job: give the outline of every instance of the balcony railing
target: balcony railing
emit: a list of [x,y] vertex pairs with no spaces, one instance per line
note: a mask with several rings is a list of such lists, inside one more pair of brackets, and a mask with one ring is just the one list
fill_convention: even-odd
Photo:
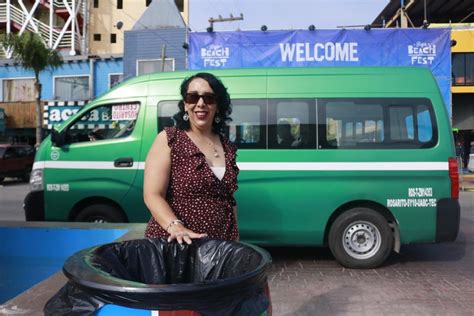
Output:
[[[82,37],[79,31],[74,32],[70,30],[63,30],[59,31],[53,26],[47,24],[33,17],[28,20],[28,14],[11,3],[8,9],[8,4],[4,3],[0,3],[0,23],[15,23],[17,28],[18,28],[37,33],[41,36],[48,47],[53,48],[65,49],[74,47],[74,50],[81,50],[81,43]],[[52,4],[57,8],[62,8],[66,9],[65,1],[70,8],[72,8],[73,2],[81,6],[78,11],[83,17],[85,13],[85,1],[70,0],[45,0],[45,2]],[[5,58],[5,52],[0,48],[0,57]]]

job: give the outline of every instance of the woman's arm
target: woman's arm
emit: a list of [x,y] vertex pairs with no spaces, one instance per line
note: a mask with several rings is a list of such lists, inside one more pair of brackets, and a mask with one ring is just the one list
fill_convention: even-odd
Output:
[[177,218],[173,211],[166,200],[166,195],[169,183],[169,179],[171,171],[171,150],[168,145],[166,132],[163,131],[158,134],[147,155],[145,166],[143,191],[144,195],[144,201],[156,221],[162,227],[170,234],[168,241],[176,239],[180,243],[185,242],[191,245],[191,239],[200,238],[207,236],[206,234],[198,234],[188,229],[181,224],[176,222]]

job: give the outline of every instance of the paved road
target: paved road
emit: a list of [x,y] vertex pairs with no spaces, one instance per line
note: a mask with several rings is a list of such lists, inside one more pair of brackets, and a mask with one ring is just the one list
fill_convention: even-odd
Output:
[[16,179],[11,178],[7,178],[0,186],[0,221],[24,221],[25,219],[23,208],[23,202],[24,198],[29,191],[29,184]]
[[309,248],[295,249],[283,248],[270,250],[274,261],[269,274],[269,282],[275,315],[474,315],[474,192],[461,192],[462,211],[460,233],[456,242],[440,244],[408,245],[402,247],[400,254],[393,254],[385,265],[377,269],[367,270],[346,269],[337,264],[327,249],[319,248]]
[[[274,315],[434,315],[474,315],[474,192],[461,192],[462,211],[460,233],[456,242],[441,244],[409,245],[402,247],[400,254],[392,254],[385,266],[371,270],[356,270],[343,268],[334,259],[327,248],[275,248],[269,249],[273,258],[273,263],[268,275]],[[28,190],[28,184],[12,181],[0,188],[0,220],[24,220],[22,201]]]

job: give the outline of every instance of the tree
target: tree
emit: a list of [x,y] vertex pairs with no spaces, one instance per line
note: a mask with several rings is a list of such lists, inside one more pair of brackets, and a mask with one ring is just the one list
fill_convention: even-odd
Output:
[[12,58],[21,65],[24,69],[33,71],[35,76],[35,80],[34,84],[35,88],[36,114],[36,146],[39,146],[42,140],[42,125],[43,121],[41,113],[41,92],[42,88],[39,78],[40,73],[48,68],[52,70],[57,68],[62,65],[63,61],[61,56],[58,52],[47,47],[39,35],[29,32],[27,32],[20,35],[12,34],[6,35],[1,41],[2,45],[7,49],[12,50]]

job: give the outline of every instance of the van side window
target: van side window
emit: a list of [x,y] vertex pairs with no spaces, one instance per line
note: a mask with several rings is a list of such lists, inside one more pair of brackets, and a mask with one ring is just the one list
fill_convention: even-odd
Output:
[[318,100],[319,116],[319,148],[352,148],[361,147],[361,144],[371,143],[371,144],[383,142],[384,136],[383,107],[379,104],[365,104],[347,100]]
[[175,125],[175,123],[173,117],[175,114],[179,112],[179,110],[178,105],[179,101],[162,101],[158,103],[158,133],[162,131],[165,127],[170,127]]
[[[231,115],[232,121],[228,122],[228,128],[225,135],[240,148],[266,148],[266,102],[263,100],[236,100],[232,99],[232,113]],[[174,126],[175,123],[173,117],[179,111],[178,106],[179,101],[162,101],[158,103],[158,132],[162,131],[165,127]]]
[[232,142],[239,148],[265,149],[267,140],[266,133],[266,100],[240,99],[237,100],[232,100],[232,113],[231,115],[232,121],[228,122],[228,139]]
[[417,108],[418,135],[420,142],[427,143],[433,140],[433,128],[432,119],[431,121],[432,114],[429,109],[426,105],[419,105]]
[[109,139],[115,139],[127,137],[133,132],[138,115],[140,106],[138,103],[122,103],[118,104],[112,104],[104,105],[91,109],[82,115],[74,124],[70,126],[66,132],[66,143],[72,143],[98,141]]
[[411,107],[397,106],[392,106],[389,108],[390,126],[390,139],[393,141],[403,141],[414,140],[414,129],[413,110]]
[[396,98],[376,99],[318,99],[318,147],[322,149],[363,149],[367,148],[374,149],[401,148],[425,148],[434,146],[437,141],[437,129],[434,123],[434,113],[430,101],[426,99],[402,99]]
[[269,128],[268,126],[269,135],[268,148],[275,149],[308,149],[316,147],[316,124],[315,103],[313,99],[278,99],[274,100],[269,100]]

